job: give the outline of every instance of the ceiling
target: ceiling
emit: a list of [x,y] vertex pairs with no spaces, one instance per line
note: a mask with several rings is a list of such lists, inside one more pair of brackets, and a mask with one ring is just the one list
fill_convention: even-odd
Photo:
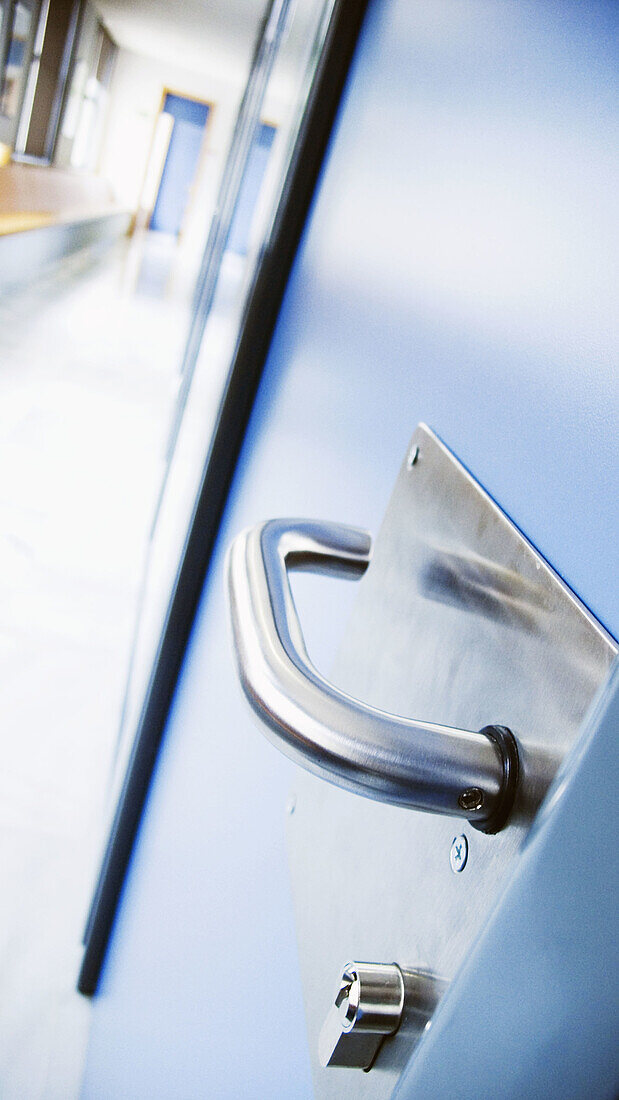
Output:
[[261,20],[266,6],[266,0],[94,0],[99,15],[115,41],[119,46],[164,62],[176,64],[195,71],[208,71],[212,76],[227,80],[236,80],[246,74]]

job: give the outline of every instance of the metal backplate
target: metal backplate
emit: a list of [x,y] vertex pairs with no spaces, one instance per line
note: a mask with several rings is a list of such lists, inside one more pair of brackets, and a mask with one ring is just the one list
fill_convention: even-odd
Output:
[[[360,581],[354,612],[330,680],[353,696],[393,713],[476,730],[490,724],[504,724],[514,732],[521,748],[522,788],[511,823],[497,836],[486,836],[459,820],[382,805],[348,793],[299,770],[295,790],[295,812],[289,818],[289,846],[303,986],[316,1095],[321,1100],[388,1097],[415,1043],[414,1033],[404,1030],[386,1042],[372,1071],[319,1066],[318,1038],[342,963],[352,958],[427,970],[449,981],[456,975],[510,871],[534,815],[565,752],[575,740],[590,702],[606,676],[618,646],[435,435],[420,425],[401,470],[366,576]],[[466,834],[469,858],[462,873],[453,872],[449,855],[455,836]]]

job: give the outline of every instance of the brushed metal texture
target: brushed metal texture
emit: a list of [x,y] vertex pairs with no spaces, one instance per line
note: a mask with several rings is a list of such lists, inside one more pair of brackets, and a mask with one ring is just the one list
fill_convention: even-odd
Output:
[[371,565],[363,577],[344,642],[329,679],[339,688],[377,708],[470,729],[501,721],[518,737],[522,768],[520,791],[510,823],[499,835],[487,836],[467,826],[468,856],[464,872],[454,875],[449,861],[452,840],[463,832],[461,819],[439,816],[365,800],[299,770],[295,785],[295,812],[288,817],[289,854],[313,1076],[317,1100],[338,1100],[350,1092],[359,1100],[389,1097],[416,1040],[406,1027],[385,1042],[371,1072],[318,1065],[318,1036],[330,1004],[334,982],[345,959],[358,958],[426,970],[448,981],[453,979],[506,882],[537,809],[567,749],[574,743],[593,697],[607,675],[618,646],[534,548],[432,432],[422,424],[416,429],[375,544]]

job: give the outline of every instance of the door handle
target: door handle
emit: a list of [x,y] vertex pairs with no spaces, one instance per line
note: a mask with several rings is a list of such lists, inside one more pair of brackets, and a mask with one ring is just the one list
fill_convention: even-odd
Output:
[[267,521],[238,535],[229,549],[228,584],[234,646],[240,679],[247,699],[261,720],[267,734],[280,750],[319,776],[350,791],[378,800],[421,810],[464,817],[483,832],[497,832],[505,824],[513,806],[518,780],[518,749],[512,733],[503,726],[487,726],[477,732],[390,714],[353,698],[326,680],[314,667],[307,654],[287,575],[293,569],[359,579],[370,563],[371,537],[366,531],[335,523],[283,519]]

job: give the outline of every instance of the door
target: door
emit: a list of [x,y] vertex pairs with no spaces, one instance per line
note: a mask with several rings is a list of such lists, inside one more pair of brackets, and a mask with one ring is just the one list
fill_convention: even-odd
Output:
[[180,232],[192,185],[197,168],[203,141],[204,132],[210,108],[207,104],[188,98],[168,93],[165,97],[162,113],[170,115],[174,120],[157,196],[150,224],[151,229],[176,235]]
[[[611,581],[615,571],[618,401],[611,325],[612,209],[608,134],[616,127],[610,100],[613,9],[604,3],[410,3],[406,0],[377,0],[370,4],[319,186],[283,302],[182,670],[103,978],[86,1069],[85,1095],[309,1098],[314,1095],[285,832],[294,815],[298,771],[258,734],[241,698],[230,649],[223,581],[226,550],[238,531],[270,516],[307,516],[377,529],[414,427],[422,419],[431,426],[611,633],[619,633],[619,605]],[[294,589],[310,657],[326,673],[344,641],[355,588],[302,576]],[[578,1079],[568,1037],[544,1045],[544,1033],[535,1030],[518,1046],[519,1094],[535,1095],[532,1051],[542,1049],[555,1076],[542,1095],[612,1095],[612,1063],[596,1049]],[[476,1095],[514,1095],[509,1034],[494,1039],[505,1060],[502,1092],[497,1091],[469,1001],[468,1034],[475,1053]],[[594,1018],[600,1043],[608,1043],[608,1016],[588,1005],[580,1016]],[[599,889],[599,928],[612,924],[612,901]],[[572,916],[576,951],[583,901],[574,895]],[[557,990],[560,973],[552,969],[534,989]],[[410,1078],[405,1096],[427,1096]],[[362,1096],[373,1072],[358,1077],[357,1092]],[[581,806],[581,834],[587,836],[587,806]],[[305,904],[319,907],[326,899],[314,895]],[[401,899],[402,922],[408,920],[409,904]]]

